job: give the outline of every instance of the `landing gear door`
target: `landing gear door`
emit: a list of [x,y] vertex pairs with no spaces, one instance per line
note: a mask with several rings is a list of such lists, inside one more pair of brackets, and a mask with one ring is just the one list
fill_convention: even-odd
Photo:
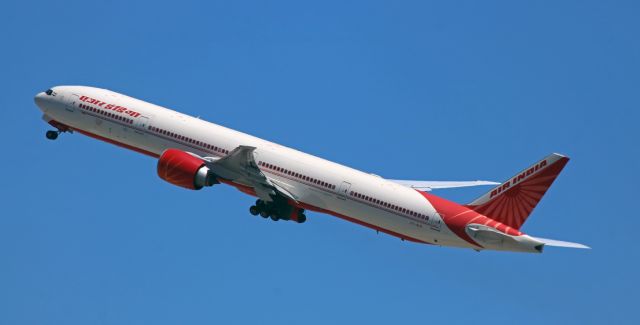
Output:
[[337,195],[339,199],[345,200],[347,195],[348,195],[351,185],[351,183],[345,181],[344,180],[338,189]]

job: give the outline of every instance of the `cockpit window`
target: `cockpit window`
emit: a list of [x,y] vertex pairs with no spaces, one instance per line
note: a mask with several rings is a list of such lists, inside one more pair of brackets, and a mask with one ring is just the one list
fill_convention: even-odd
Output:
[[50,96],[53,94],[53,90],[51,89],[49,89],[45,91],[46,94]]

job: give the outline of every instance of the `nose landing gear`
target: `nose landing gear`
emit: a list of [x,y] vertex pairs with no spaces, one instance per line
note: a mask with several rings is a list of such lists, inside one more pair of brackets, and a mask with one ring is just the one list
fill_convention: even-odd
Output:
[[52,140],[56,140],[61,133],[66,133],[64,132],[73,133],[73,130],[72,130],[65,126],[66,127],[57,127],[56,125],[57,130],[47,130],[45,134],[47,139]]
[[56,140],[61,132],[60,131],[56,131],[50,130],[46,132],[46,138],[50,140]]
[[46,138],[50,140],[56,140],[61,133],[73,133],[73,130],[67,126],[54,121],[50,121],[49,124],[50,124],[56,129],[54,130],[50,130],[46,131]]

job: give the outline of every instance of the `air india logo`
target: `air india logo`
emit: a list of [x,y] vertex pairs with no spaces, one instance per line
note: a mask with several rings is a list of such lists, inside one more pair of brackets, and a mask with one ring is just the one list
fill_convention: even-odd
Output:
[[490,193],[490,198],[492,198],[520,183],[525,180],[538,171],[542,169],[547,166],[547,161],[546,159],[528,169],[524,171],[520,174],[515,176],[498,187],[492,190],[491,195]]

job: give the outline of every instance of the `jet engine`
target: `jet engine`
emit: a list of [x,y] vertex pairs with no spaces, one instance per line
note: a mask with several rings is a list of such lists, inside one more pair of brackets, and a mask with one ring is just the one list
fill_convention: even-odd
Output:
[[193,190],[199,190],[203,187],[212,185],[218,183],[215,176],[205,164],[203,160],[188,153],[177,149],[166,149],[158,160],[157,169],[158,176],[164,180],[174,185]]

